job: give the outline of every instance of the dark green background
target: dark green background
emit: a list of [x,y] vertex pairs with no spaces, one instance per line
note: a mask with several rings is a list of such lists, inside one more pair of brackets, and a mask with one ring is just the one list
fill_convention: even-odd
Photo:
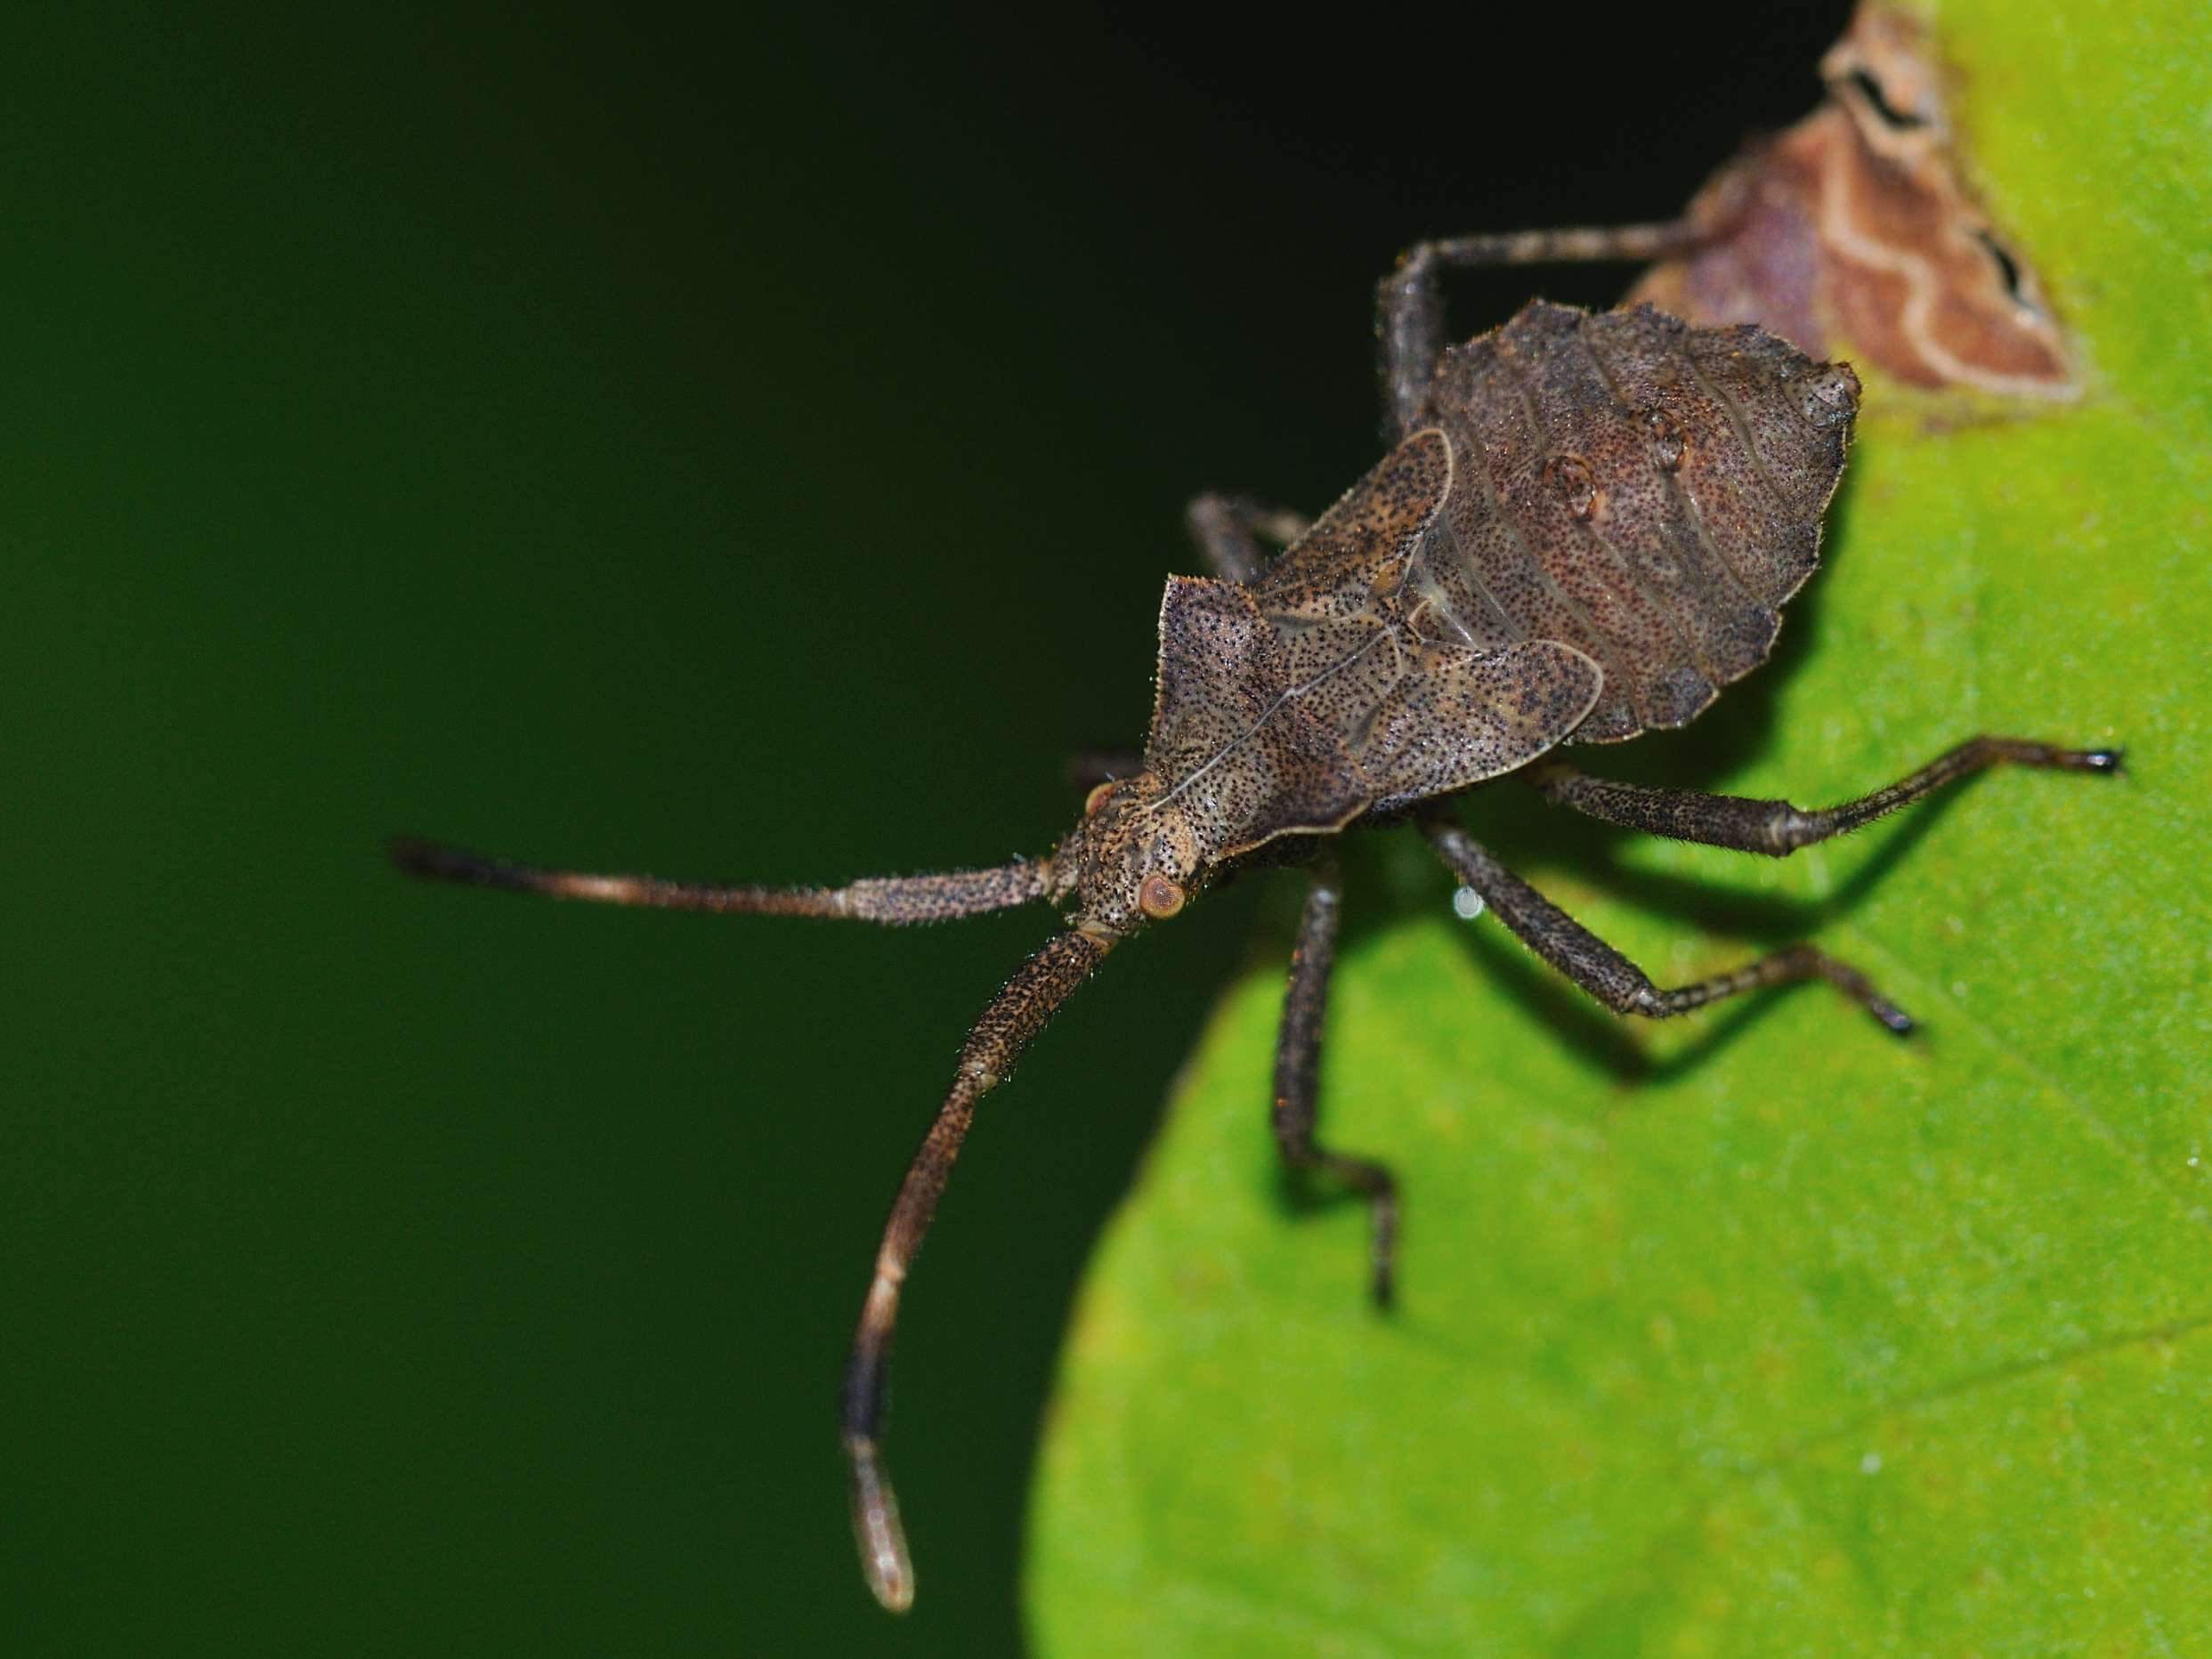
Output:
[[[1211,483],[1317,506],[1374,455],[1367,289],[1398,246],[1425,231],[1664,215],[1746,129],[1802,109],[1838,9],[1739,5],[1695,18],[1355,11],[1326,32],[1190,13],[1060,11],[1016,34],[984,13],[469,12],[79,11],[6,27],[0,271],[0,661],[8,1079],[1,1120],[0,1563],[9,1652],[1001,1652],[1016,1647],[1022,1493],[1068,1294],[1255,902],[1237,893],[1114,962],[984,1115],[908,1305],[893,1453],[917,1535],[923,1598],[903,1626],[875,1611],[850,1560],[832,1420],[840,1360],[883,1210],[973,1011],[1049,922],[1025,914],[915,934],[602,911],[407,885],[380,864],[379,838],[405,828],[547,860],[764,880],[826,878],[1041,852],[1074,812],[1060,756],[1136,736],[1149,706],[1149,628],[1185,496]],[[1500,320],[1531,284],[1511,277],[1463,290],[1462,332]],[[1602,301],[1619,272],[1547,275],[1555,295]]]

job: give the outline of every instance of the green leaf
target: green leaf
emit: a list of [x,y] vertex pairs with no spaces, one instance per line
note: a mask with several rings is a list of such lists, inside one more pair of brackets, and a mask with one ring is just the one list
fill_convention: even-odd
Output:
[[1400,837],[1372,838],[1355,867],[1324,1064],[1324,1137],[1393,1161],[1406,1179],[1402,1309],[1385,1319],[1363,1303],[1364,1217],[1357,1203],[1300,1205],[1277,1170],[1266,1122],[1283,938],[1224,999],[1139,1185],[1098,1250],[1065,1354],[1033,1514],[1029,1616],[1041,1649],[1058,1653],[2200,1653],[2212,1602],[2212,1001],[2207,999],[2207,645],[2212,624],[2212,60],[2192,2],[1957,0],[1936,16],[1975,174],[1999,219],[2031,251],[2086,356],[2088,395],[2069,407],[1939,427],[1924,405],[1874,383],[1827,568],[1791,616],[1779,658],[1690,732],[1597,757],[1612,772],[1818,803],[1857,794],[1979,730],[2127,746],[2131,773],[2116,781],[2010,771],[1782,866],[1571,824],[1501,789],[1467,804],[1474,831],[1666,983],[1806,935],[1866,968],[1924,1025],[1900,1043],[1817,985],[1653,1028],[1598,1014],[1487,919],[1454,920],[1441,875]]

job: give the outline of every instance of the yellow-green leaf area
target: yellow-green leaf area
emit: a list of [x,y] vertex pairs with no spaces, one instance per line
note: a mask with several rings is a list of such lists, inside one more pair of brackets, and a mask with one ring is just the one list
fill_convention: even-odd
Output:
[[2206,643],[2212,632],[2212,51],[2193,5],[1957,0],[1933,11],[1977,185],[2040,268],[2083,353],[2086,395],[2063,408],[1946,414],[1874,377],[1824,571],[1792,611],[1777,658],[1690,731],[1592,759],[1612,774],[1820,804],[1888,781],[1973,731],[2127,747],[2123,779],[2008,772],[1779,866],[1570,822],[1504,788],[1467,803],[1470,828],[1665,983],[1692,978],[1803,935],[1859,964],[1924,1023],[1901,1043],[1817,985],[1641,1028],[1595,1011],[1486,918],[1455,919],[1445,876],[1399,835],[1356,854],[1322,1070],[1324,1137],[1394,1163],[1406,1193],[1401,1307],[1386,1317],[1363,1302],[1364,1217],[1356,1203],[1301,1204],[1279,1170],[1267,1121],[1284,933],[1279,927],[1213,1017],[1140,1181],[1098,1251],[1064,1357],[1033,1508],[1028,1616],[1045,1654],[2186,1654],[2212,1650],[2212,1034]]

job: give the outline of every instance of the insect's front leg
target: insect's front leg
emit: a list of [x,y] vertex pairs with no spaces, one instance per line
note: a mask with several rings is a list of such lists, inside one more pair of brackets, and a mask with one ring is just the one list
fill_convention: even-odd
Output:
[[1272,542],[1280,549],[1302,538],[1310,522],[1292,510],[1267,507],[1247,498],[1209,492],[1192,499],[1185,512],[1186,529],[1213,574],[1224,581],[1240,585],[1254,580],[1265,568],[1268,558],[1262,542]]
[[2121,771],[2122,758],[2118,749],[2070,749],[2031,740],[1979,736],[1965,741],[1895,783],[1834,806],[1806,811],[1782,800],[1746,798],[1617,782],[1589,776],[1562,763],[1547,761],[1534,774],[1535,784],[1548,801],[1607,821],[1672,838],[1779,857],[1845,833],[1917,801],[1944,787],[1997,764],[2111,775]]
[[1915,1028],[1911,1017],[1879,992],[1864,974],[1808,943],[1795,944],[1730,972],[1679,987],[1660,988],[1636,965],[1504,867],[1452,819],[1433,813],[1422,819],[1423,830],[1435,852],[1460,880],[1475,890],[1519,939],[1591,995],[1617,1013],[1656,1018],[1677,1016],[1753,989],[1818,978],[1831,983],[1893,1033],[1904,1035]]
[[1685,252],[1710,239],[1713,229],[1686,218],[1660,223],[1485,234],[1423,241],[1406,250],[1377,289],[1377,323],[1385,413],[1390,436],[1402,439],[1414,429],[1436,364],[1446,344],[1441,275],[1449,270],[1535,263],[1609,262],[1648,263]]
[[1392,1300],[1398,1214],[1397,1180],[1379,1161],[1323,1148],[1316,1141],[1317,1062],[1337,935],[1341,880],[1333,861],[1325,861],[1314,873],[1292,957],[1276,1051],[1272,1124],[1283,1157],[1292,1169],[1323,1172],[1366,1194],[1371,1210],[1371,1291],[1377,1306],[1388,1307]]

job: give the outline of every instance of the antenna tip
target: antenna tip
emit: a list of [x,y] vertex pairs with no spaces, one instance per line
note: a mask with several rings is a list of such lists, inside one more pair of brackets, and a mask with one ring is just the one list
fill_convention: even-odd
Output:
[[387,857],[400,871],[417,878],[519,891],[535,890],[540,884],[531,879],[532,871],[458,847],[408,836],[394,836],[386,841]]
[[448,849],[410,836],[399,835],[388,838],[385,843],[386,854],[391,862],[402,872],[432,877],[442,873],[442,865],[447,862]]
[[849,1462],[852,1519],[863,1574],[875,1598],[888,1613],[903,1614],[912,1608],[915,1594],[915,1578],[895,1496],[872,1439],[847,1435],[844,1445]]

